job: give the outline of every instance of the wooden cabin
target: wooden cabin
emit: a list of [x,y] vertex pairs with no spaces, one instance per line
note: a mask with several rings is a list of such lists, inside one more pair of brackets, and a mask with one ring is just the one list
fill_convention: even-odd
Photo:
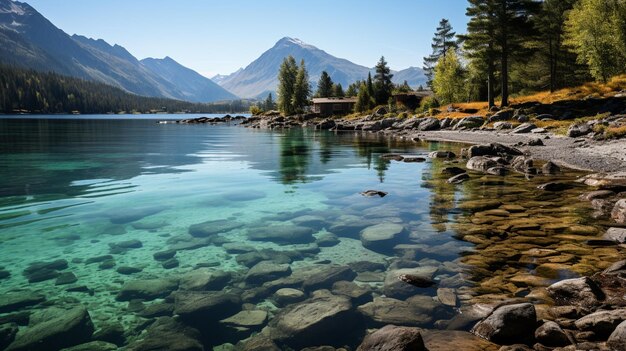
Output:
[[313,98],[312,112],[317,113],[321,115],[327,116],[334,115],[343,115],[347,114],[352,113],[357,100],[356,98]]
[[414,110],[421,105],[420,104],[423,98],[434,95],[432,91],[413,91],[415,92],[399,93],[393,95],[397,107],[403,106],[411,110]]

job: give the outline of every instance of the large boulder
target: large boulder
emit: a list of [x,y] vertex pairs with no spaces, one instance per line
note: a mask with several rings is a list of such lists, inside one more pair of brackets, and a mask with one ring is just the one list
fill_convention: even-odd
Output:
[[231,278],[231,274],[223,271],[214,271],[207,268],[201,268],[189,272],[183,275],[180,280],[179,287],[182,290],[191,291],[222,290]]
[[529,133],[533,130],[537,128],[537,126],[535,124],[526,122],[528,123],[523,123],[512,130],[511,131],[510,133],[515,134],[524,134]]
[[[414,268],[405,268],[388,271],[385,277],[383,289],[385,296],[400,299],[405,299],[420,293],[424,293],[435,284],[433,276],[437,269],[436,267],[418,267]],[[434,292],[434,287],[431,291],[429,292]]]
[[81,344],[90,341],[92,335],[94,331],[94,327],[88,312],[84,307],[80,306],[68,310],[56,308],[51,308],[41,312],[41,318],[36,318],[39,322],[31,326],[17,336],[15,340],[7,349],[7,351],[48,350],[57,350]]
[[546,289],[550,297],[554,300],[557,305],[561,306],[574,305],[590,309],[601,304],[601,302],[604,298],[604,294],[597,284],[587,277],[586,277],[563,280],[553,284]]
[[581,123],[579,124],[574,124],[569,127],[567,131],[567,136],[570,137],[574,138],[586,135],[591,133],[592,132],[592,128],[589,124],[585,123]]
[[367,303],[358,307],[358,311],[365,317],[369,325],[377,327],[383,326],[389,324],[395,324],[407,326],[423,326],[432,322],[433,318],[433,307],[387,297],[375,297],[372,302]]
[[42,295],[30,292],[24,292],[20,293],[6,293],[0,295],[0,313],[7,313],[17,311],[23,308],[36,305],[46,300],[44,296]]
[[615,310],[597,311],[576,320],[575,324],[578,329],[582,331],[590,331],[600,337],[608,337],[620,323],[626,320],[626,309]]
[[330,289],[335,282],[340,281],[351,281],[358,275],[349,266],[335,265],[320,266],[322,267],[307,268],[302,286],[307,291],[313,291],[321,289]]
[[477,128],[483,125],[485,121],[483,117],[481,116],[471,116],[463,118],[454,126],[453,130],[461,130]]
[[165,297],[178,288],[178,282],[175,280],[164,278],[162,279],[156,279],[134,280],[126,282],[116,297],[116,300],[121,301],[129,301],[135,299],[153,300],[159,298]]
[[429,131],[436,130],[440,129],[441,125],[439,119],[430,117],[432,118],[427,118],[422,121],[419,125],[419,130],[422,131]]
[[466,165],[466,168],[473,171],[482,172],[487,172],[488,169],[493,168],[500,165],[495,161],[490,158],[483,156],[476,156],[469,159]]
[[301,226],[289,225],[278,225],[252,228],[248,229],[248,239],[255,241],[268,241],[280,244],[295,244],[310,243],[316,240],[313,236],[314,230],[310,228]]
[[352,308],[349,297],[333,295],[327,292],[320,292],[313,297],[300,303],[290,306],[280,311],[269,324],[270,328],[269,332],[272,339],[279,343],[284,344],[297,349],[312,345],[332,344],[346,337],[346,333],[337,333],[338,330],[346,330],[346,325],[355,331],[359,322],[359,317]]
[[205,351],[201,341],[201,336],[199,331],[191,327],[185,325],[173,318],[169,317],[160,317],[148,328],[143,339],[140,340],[128,346],[128,351],[153,351],[157,350],[180,351]]
[[534,305],[530,303],[523,303],[519,304],[509,305],[502,306],[496,309],[488,316],[472,328],[472,333],[491,341],[500,344],[507,344],[524,343],[533,339],[537,321],[537,318]]
[[425,346],[419,329],[408,327],[400,327],[392,325],[388,325],[366,336],[361,344],[356,351],[428,351]]
[[510,155],[523,155],[523,152],[516,148],[508,146],[498,143],[492,143],[488,144],[480,145],[475,145],[471,146],[468,150],[468,159],[476,156],[497,156],[506,157]]
[[389,252],[398,242],[402,237],[408,234],[404,226],[394,223],[383,223],[368,227],[361,231],[360,236],[361,243],[366,248],[378,252]]
[[452,350],[473,351],[496,351],[501,350],[500,346],[464,331],[452,330],[422,330],[421,332],[426,348],[430,351],[448,351]]
[[603,239],[608,240],[614,241],[621,244],[626,243],[626,228],[623,228],[613,227],[608,229],[606,233],[603,235]]
[[614,220],[618,223],[622,224],[626,224],[626,199],[620,199],[614,206],[611,212],[611,218]]
[[562,328],[556,323],[552,321],[547,321],[535,331],[535,339],[540,343],[546,346],[554,347],[563,346],[570,344],[569,338]]
[[607,342],[607,346],[613,350],[625,350],[626,340],[626,320],[618,325],[608,338]]

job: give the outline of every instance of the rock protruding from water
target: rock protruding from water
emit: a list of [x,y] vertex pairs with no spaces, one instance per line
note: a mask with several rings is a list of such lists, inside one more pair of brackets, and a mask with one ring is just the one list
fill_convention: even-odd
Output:
[[7,349],[7,351],[50,350],[57,350],[81,344],[90,341],[92,335],[94,331],[94,327],[88,312],[84,307],[76,307],[69,310],[54,308],[41,311],[42,316],[40,322],[31,326],[17,336],[15,340]]
[[419,329],[408,327],[400,327],[393,325],[388,325],[371,334],[367,335],[356,351],[428,351],[425,346]]
[[472,328],[472,333],[496,343],[504,345],[509,345],[517,343],[526,343],[533,339],[537,321],[537,318],[534,305],[530,303],[522,303],[520,304],[508,305],[502,306],[496,309],[487,317]]
[[622,224],[626,224],[626,199],[620,199],[614,206],[611,212],[611,218],[616,222]]
[[311,298],[302,302],[288,307],[280,311],[269,324],[270,328],[269,332],[272,339],[280,344],[284,344],[297,349],[312,345],[332,344],[346,337],[346,333],[338,333],[339,330],[345,330],[348,325],[353,330],[358,329],[359,317],[353,309],[349,298],[344,296],[338,296],[321,291]]
[[495,161],[488,157],[482,156],[476,156],[469,159],[466,165],[467,169],[478,172],[486,173],[488,169],[499,166],[499,164]]
[[563,280],[552,285],[547,288],[547,291],[550,296],[557,304],[562,306],[571,305],[578,306],[589,309],[599,305],[604,298],[604,294],[594,281],[587,277],[581,277],[583,278],[578,278]]

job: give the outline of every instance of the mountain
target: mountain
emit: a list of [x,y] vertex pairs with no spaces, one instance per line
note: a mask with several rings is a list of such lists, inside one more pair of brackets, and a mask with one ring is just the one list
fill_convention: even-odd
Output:
[[401,84],[405,81],[414,89],[420,86],[426,87],[427,78],[424,73],[423,69],[416,67],[410,67],[400,71],[392,72],[394,75],[392,81],[396,84]]
[[263,54],[244,69],[222,79],[220,85],[235,94],[242,97],[265,97],[266,93],[276,91],[278,83],[277,75],[281,64],[286,56],[291,55],[299,62],[304,58],[311,82],[315,86],[322,72],[326,70],[335,83],[340,83],[345,87],[354,81],[367,78],[369,68],[355,64],[347,60],[335,57],[313,46],[296,39],[285,37],[280,40],[270,49]]
[[234,72],[228,75],[224,75],[218,74],[212,77],[211,78],[212,81],[218,84],[221,84],[223,81],[232,76],[239,73],[239,72],[243,71],[243,68],[241,68]]
[[[0,0],[0,62],[38,70],[53,71],[57,73],[84,79],[97,81],[121,88],[137,95],[207,102],[219,100],[230,94],[212,84],[211,80],[204,81],[206,87],[198,87],[199,80],[195,77],[188,85],[195,86],[194,90],[179,88],[186,84],[182,80],[174,81],[158,74],[144,65],[125,49],[118,45],[110,45],[103,40],[96,40],[76,35],[70,36],[55,26],[28,4],[9,0]],[[212,91],[216,92],[215,96],[208,93]]]
[[[268,50],[244,69],[239,70],[229,75],[217,75],[211,79],[228,90],[242,97],[259,98],[264,98],[268,92],[275,92],[278,85],[277,75],[283,59],[289,55],[293,55],[297,63],[304,58],[309,75],[311,84],[315,87],[322,71],[326,71],[335,83],[341,83],[344,88],[358,80],[366,79],[369,72],[375,73],[373,69],[353,63],[345,59],[335,57],[314,46],[293,38],[286,37],[279,40],[272,48]],[[427,82],[422,69],[415,67],[411,67],[402,71],[394,72],[393,82],[400,84],[407,80],[410,86],[416,87]]]
[[201,102],[221,100],[233,100],[238,98],[224,89],[210,79],[205,77],[190,69],[181,65],[170,57],[162,59],[147,58],[139,62],[155,74],[165,79],[177,88],[184,95],[184,100],[196,102]]

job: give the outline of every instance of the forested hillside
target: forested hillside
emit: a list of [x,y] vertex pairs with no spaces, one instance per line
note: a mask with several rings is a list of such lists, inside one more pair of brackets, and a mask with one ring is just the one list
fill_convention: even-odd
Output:
[[84,114],[118,113],[123,112],[185,112],[206,113],[230,113],[247,111],[249,107],[249,102],[239,100],[230,102],[206,104],[200,104],[162,98],[152,98],[135,95],[105,84],[64,76],[54,73],[45,73],[13,67],[8,65],[0,65],[0,113],[14,113],[19,112],[49,114],[78,112]]

